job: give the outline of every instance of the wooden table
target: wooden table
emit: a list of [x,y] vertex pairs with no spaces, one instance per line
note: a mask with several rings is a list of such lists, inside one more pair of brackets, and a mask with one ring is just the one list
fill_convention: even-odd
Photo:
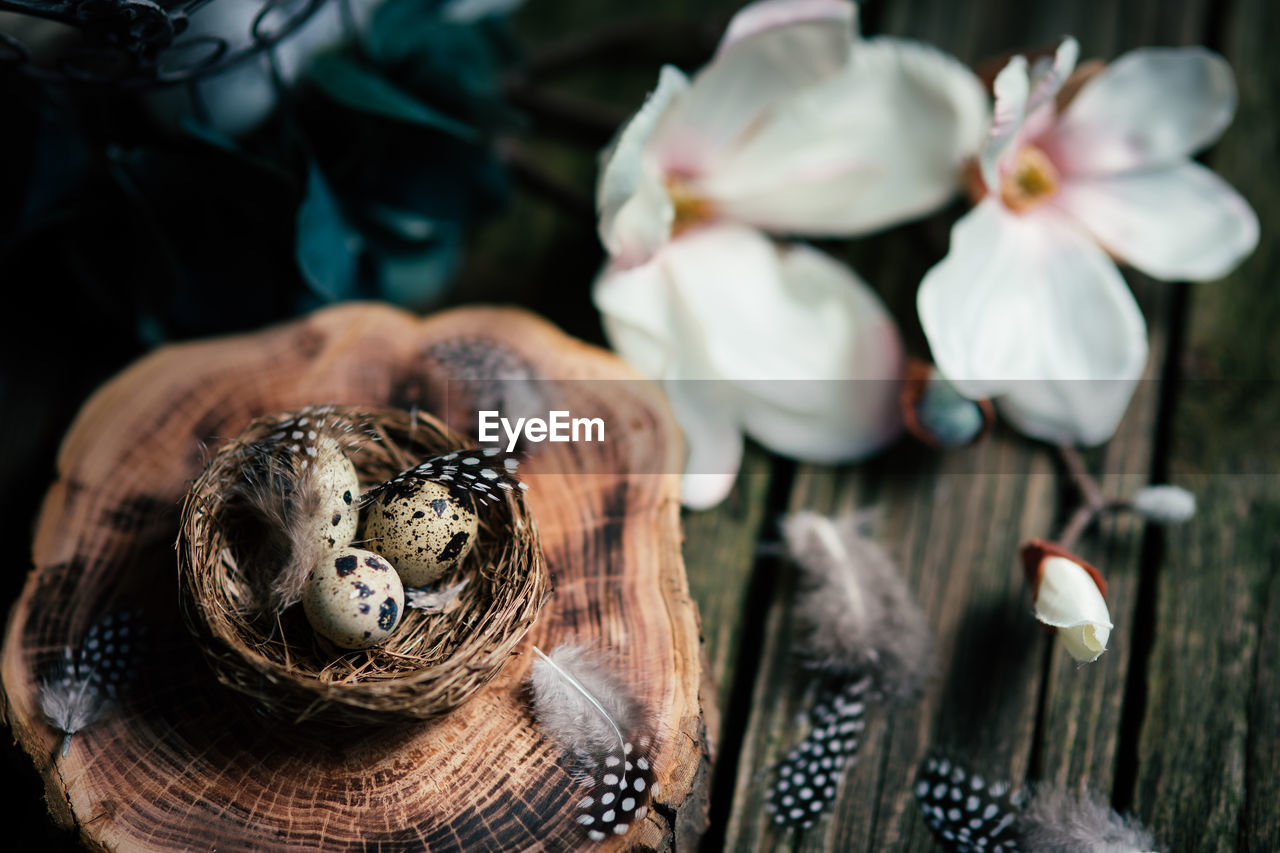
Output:
[[[1123,495],[1149,482],[1173,482],[1196,492],[1200,512],[1185,526],[1159,531],[1126,518],[1106,521],[1084,538],[1080,553],[1107,573],[1114,629],[1109,650],[1096,664],[1080,668],[1034,624],[1015,556],[1020,541],[1055,530],[1071,497],[1050,450],[1000,428],[978,447],[936,455],[906,443],[870,464],[840,469],[796,465],[750,448],[737,487],[721,508],[685,515],[685,564],[701,613],[706,655],[717,701],[707,723],[716,752],[707,849],[938,850],[911,799],[909,781],[924,752],[941,745],[975,758],[987,774],[1092,787],[1141,817],[1171,851],[1280,851],[1280,451],[1274,436],[1280,417],[1280,249],[1273,235],[1280,216],[1280,62],[1274,57],[1280,10],[1267,0],[1142,0],[1041,3],[888,0],[863,6],[863,30],[922,38],[971,63],[1010,49],[1051,44],[1066,32],[1080,39],[1083,57],[1109,58],[1142,45],[1207,44],[1230,59],[1240,88],[1240,106],[1234,125],[1206,160],[1249,199],[1263,223],[1263,244],[1239,270],[1221,283],[1174,286],[1127,274],[1148,319],[1152,353],[1147,376],[1114,440],[1086,458],[1110,495]],[[834,511],[871,507],[879,512],[872,533],[897,557],[937,634],[937,669],[918,705],[891,716],[873,713],[856,769],[845,779],[834,815],[803,836],[776,833],[761,806],[769,769],[789,747],[811,686],[792,664],[789,607],[795,574],[773,555],[778,515],[801,508]],[[589,217],[556,216],[537,199],[522,198],[481,236],[493,250],[469,258],[458,300],[517,297],[583,337],[599,338],[587,293],[600,258]],[[870,240],[831,246],[885,295],[912,343],[923,352],[914,317],[914,290],[924,270],[943,253],[955,210]],[[663,46],[619,56],[623,66],[607,78],[596,70],[565,76],[570,88],[629,110],[655,78],[662,57],[693,67],[709,52],[710,27],[678,30]],[[632,14],[630,3],[530,3],[517,22],[535,40]],[[9,805],[17,838],[37,837],[48,851],[68,843],[47,829],[29,764],[10,753],[9,762],[30,793]],[[552,141],[535,148],[544,166],[586,191],[594,167],[587,153]],[[645,14],[688,18],[687,4],[664,0]],[[526,272],[517,294],[510,291],[510,269]]]

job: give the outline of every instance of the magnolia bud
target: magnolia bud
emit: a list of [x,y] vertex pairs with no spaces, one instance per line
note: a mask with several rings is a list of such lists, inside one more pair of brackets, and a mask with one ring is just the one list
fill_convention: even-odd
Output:
[[1180,487],[1171,485],[1157,485],[1143,488],[1132,497],[1131,504],[1133,510],[1153,522],[1159,524],[1179,524],[1187,521],[1194,516],[1196,509],[1196,499],[1192,493]]
[[1023,546],[1021,555],[1032,591],[1036,618],[1042,623],[1055,628],[1062,643],[1070,655],[1081,663],[1093,662],[1104,652],[1113,626],[1105,600],[1106,582],[1095,568],[1059,546],[1036,539]]
[[989,401],[967,399],[932,365],[914,360],[908,364],[900,400],[904,423],[910,432],[930,446],[948,448],[971,444],[983,435],[994,420],[994,411]]

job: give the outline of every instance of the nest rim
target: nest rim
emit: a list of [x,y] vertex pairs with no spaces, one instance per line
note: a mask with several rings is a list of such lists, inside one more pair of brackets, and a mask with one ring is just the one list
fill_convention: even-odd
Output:
[[443,584],[468,579],[456,602],[442,613],[429,613],[406,606],[400,623],[386,642],[366,650],[341,650],[311,631],[299,603],[272,617],[255,616],[246,606],[232,531],[228,530],[228,493],[251,447],[286,421],[312,411],[353,424],[350,453],[363,490],[419,463],[422,458],[467,447],[469,443],[429,413],[386,408],[325,406],[262,416],[217,450],[190,489],[182,506],[178,547],[180,608],[184,622],[219,680],[279,718],[343,725],[433,719],[459,706],[499,673],[533,624],[549,595],[549,578],[535,522],[521,489],[504,492],[499,503],[476,505],[481,530],[471,553],[439,580]]

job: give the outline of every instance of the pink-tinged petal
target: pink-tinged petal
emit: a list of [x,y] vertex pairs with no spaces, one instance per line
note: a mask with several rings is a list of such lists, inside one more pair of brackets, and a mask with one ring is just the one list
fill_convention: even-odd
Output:
[[1075,68],[1079,53],[1079,45],[1076,39],[1067,36],[1060,44],[1052,58],[1045,57],[1037,61],[1030,71],[1031,88],[1025,110],[1027,118],[1021,138],[1032,139],[1038,136],[1054,122],[1056,108],[1054,102],[1058,93]]
[[1048,148],[1057,163],[1068,175],[1096,175],[1170,164],[1214,142],[1229,125],[1236,109],[1237,95],[1232,69],[1222,57],[1201,47],[1178,48],[1144,48],[1125,54],[1088,81],[1068,106],[1048,140]]
[[687,93],[663,115],[654,134],[655,152],[664,174],[696,179],[714,169],[724,149],[767,117],[769,111],[786,98],[838,73],[847,62],[853,39],[851,6],[848,17],[805,18],[747,35],[728,44],[694,79]]
[[1026,116],[1026,107],[1030,92],[1030,83],[1026,58],[1020,55],[1012,58],[995,78],[993,85],[994,99],[993,116],[988,138],[979,155],[979,164],[983,179],[989,191],[999,187],[1000,177],[1010,158],[1016,155],[1016,148]]
[[1259,224],[1253,209],[1227,182],[1208,169],[1189,161],[1160,168],[1071,181],[1063,186],[1055,202],[1085,226],[1113,254],[1144,273],[1163,280],[1213,280],[1228,274],[1258,246]]
[[775,28],[806,22],[829,20],[843,24],[852,32],[856,29],[857,6],[847,0],[759,0],[746,6],[735,14],[727,27],[716,53],[721,54],[732,45],[744,39]]
[[1048,441],[1095,444],[1113,434],[1146,362],[1146,333],[1142,315],[1113,262],[1085,233],[1051,209],[1021,216],[1009,213],[988,198],[955,225],[949,255],[925,275],[918,294],[919,315],[938,368],[961,392],[973,398],[996,397],[1004,415],[1025,434]]
[[[740,405],[747,434],[779,454],[811,462],[840,462],[865,457],[897,437],[901,430],[901,415],[898,401],[904,358],[901,340],[894,320],[876,294],[845,265],[811,247],[800,245],[780,250],[778,268],[785,294],[795,303],[794,311],[807,313],[815,330],[821,318],[833,317],[840,322],[821,324],[831,328],[819,337],[787,338],[780,334],[767,341],[755,340],[755,346],[771,353],[780,362],[806,362],[806,372],[794,379],[755,381],[753,376],[734,383],[744,392]],[[809,356],[814,350],[824,358],[826,364],[813,365]]]
[[688,87],[688,81],[680,71],[671,66],[665,66],[661,71],[658,85],[642,107],[621,131],[611,146],[601,154],[602,166],[597,189],[598,228],[602,243],[616,261],[628,265],[643,262],[668,239],[674,217],[674,208],[664,186],[656,162],[648,152],[648,143],[660,118]]
[[880,38],[858,43],[846,69],[833,78],[789,100],[739,145],[728,148],[712,174],[690,186],[695,193],[710,200],[723,216],[778,232],[848,235],[876,230],[926,213],[944,202],[958,190],[961,164],[980,147],[988,119],[987,97],[977,77],[964,65],[927,45],[898,39]]

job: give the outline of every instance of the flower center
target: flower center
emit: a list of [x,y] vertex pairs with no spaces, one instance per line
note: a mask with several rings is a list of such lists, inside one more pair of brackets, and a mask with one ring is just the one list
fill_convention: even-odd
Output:
[[710,219],[714,212],[711,202],[693,192],[685,182],[677,177],[667,177],[666,188],[674,208],[674,217],[670,235],[674,237],[694,226]]
[[1006,206],[1016,212],[1025,212],[1044,202],[1057,191],[1059,183],[1058,171],[1044,151],[1033,145],[1025,145],[1019,151],[1012,169],[1002,178],[1000,190],[1001,198]]

